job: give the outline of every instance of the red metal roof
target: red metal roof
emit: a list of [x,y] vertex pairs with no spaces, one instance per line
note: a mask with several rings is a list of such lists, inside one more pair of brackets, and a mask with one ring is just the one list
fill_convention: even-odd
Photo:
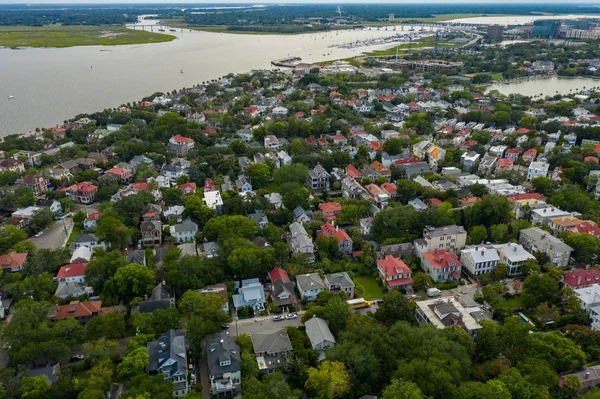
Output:
[[16,267],[22,268],[25,261],[28,255],[27,253],[21,253],[11,252],[4,255],[0,255],[0,266],[4,269],[8,269]]
[[594,269],[580,269],[580,270],[569,272],[564,273],[563,278],[564,283],[574,289],[584,286],[595,284],[600,284],[600,270]]
[[387,192],[389,194],[394,194],[397,190],[397,186],[396,188],[395,184],[388,182],[384,182],[386,183],[381,184],[381,188]]
[[400,258],[394,257],[392,255],[388,255],[383,259],[377,261],[378,268],[382,271],[387,278],[401,274],[412,274],[412,271],[410,269]]
[[444,250],[436,250],[438,251],[424,252],[421,256],[428,261],[435,269],[451,267],[448,264],[453,262],[455,267],[462,267],[462,264],[459,259],[457,255],[451,252]]
[[269,277],[272,283],[274,283],[279,280],[282,279],[287,280],[285,281],[290,281],[289,277],[286,271],[280,267],[278,266],[277,266],[269,272]]
[[177,143],[193,143],[194,141],[193,139],[185,137],[179,134],[174,136],[171,139]]
[[83,263],[78,263],[74,264],[69,264],[61,267],[56,277],[60,279],[71,277],[84,276],[87,264]]
[[350,164],[346,166],[346,172],[350,177],[354,178],[358,178],[361,174],[360,172],[354,165]]
[[525,194],[518,194],[507,197],[508,201],[515,202],[521,200],[527,200],[531,199],[543,201],[545,198],[542,194],[538,193],[529,193]]
[[73,303],[66,305],[60,306],[57,313],[52,319],[57,320],[72,318],[90,317],[94,315],[102,315],[106,313],[111,309],[110,307],[104,308],[101,307],[101,301],[89,301],[91,302]]

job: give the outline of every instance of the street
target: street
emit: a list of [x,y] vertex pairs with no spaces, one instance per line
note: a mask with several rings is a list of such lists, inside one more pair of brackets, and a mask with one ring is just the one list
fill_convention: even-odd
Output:
[[61,248],[65,245],[72,230],[73,224],[72,218],[68,218],[61,220],[56,220],[55,223],[43,231],[43,234],[39,237],[33,237],[29,240],[38,248],[53,249],[57,249]]

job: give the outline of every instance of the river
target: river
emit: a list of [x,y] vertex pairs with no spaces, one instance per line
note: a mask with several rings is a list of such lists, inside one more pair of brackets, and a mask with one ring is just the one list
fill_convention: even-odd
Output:
[[472,17],[456,19],[446,22],[462,24],[483,24],[481,25],[495,24],[507,26],[508,25],[521,25],[530,24],[537,20],[560,19],[594,18],[600,17],[600,15],[565,14],[563,15],[557,15],[553,16],[549,15],[529,15],[495,16]]
[[584,88],[589,89],[593,87],[600,87],[600,80],[589,78],[564,78],[553,76],[554,77],[539,79],[533,79],[524,81],[520,81],[491,85],[487,90],[497,90],[502,94],[507,95],[516,93],[528,96],[540,95],[547,96],[553,96],[557,94],[568,94],[583,90]]
[[[155,92],[163,92],[190,86],[231,73],[241,73],[256,69],[272,68],[270,61],[291,56],[301,57],[304,63],[345,58],[357,55],[364,51],[389,48],[391,43],[351,48],[332,48],[328,46],[345,44],[361,40],[390,37],[395,34],[408,34],[409,27],[385,30],[381,29],[350,30],[296,35],[246,35],[177,30],[177,39],[171,42],[140,45],[110,46],[87,46],[64,48],[31,48],[19,50],[0,48],[0,137],[15,133],[26,133],[38,127],[49,127],[82,113],[90,113],[136,101]],[[411,34],[418,35],[419,26]],[[179,73],[183,66],[185,73]]]

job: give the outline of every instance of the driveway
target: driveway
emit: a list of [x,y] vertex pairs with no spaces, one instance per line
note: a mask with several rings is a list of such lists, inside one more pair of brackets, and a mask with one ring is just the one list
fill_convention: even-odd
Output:
[[39,237],[33,237],[29,240],[38,248],[53,249],[58,249],[64,247],[72,230],[73,226],[72,218],[66,218],[62,220],[56,220],[55,223],[43,231],[43,235]]

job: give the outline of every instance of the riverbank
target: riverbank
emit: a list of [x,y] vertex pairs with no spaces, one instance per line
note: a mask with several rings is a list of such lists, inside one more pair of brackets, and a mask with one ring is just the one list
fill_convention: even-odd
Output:
[[163,25],[175,28],[215,33],[222,33],[242,35],[296,35],[312,33],[324,33],[338,30],[353,29],[363,26],[334,26],[324,25],[321,27],[314,27],[305,30],[304,25],[293,24],[285,25],[266,25],[256,26],[256,30],[245,30],[239,27],[231,27],[223,25],[215,26],[197,26],[188,24],[180,18],[173,18],[161,20]]
[[176,36],[129,29],[123,26],[73,26],[51,25],[42,27],[20,26],[12,26],[0,27],[0,47],[18,48],[23,47],[46,47],[63,48],[68,47],[101,45],[108,46],[168,42],[174,40]]

